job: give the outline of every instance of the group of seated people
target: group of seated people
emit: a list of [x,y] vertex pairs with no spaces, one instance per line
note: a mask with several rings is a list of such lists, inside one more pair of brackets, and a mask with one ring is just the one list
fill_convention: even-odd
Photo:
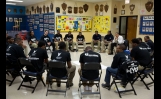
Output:
[[[66,50],[69,51],[69,48],[73,53],[74,49],[74,45],[76,45],[76,51],[78,51],[78,44],[82,44],[84,47],[84,49],[86,45],[84,35],[83,36],[81,32],[79,32],[79,34],[77,36],[77,40],[76,44],[73,40],[73,34],[72,36],[71,31],[69,31],[68,34],[65,35],[64,40],[64,41],[66,45]],[[57,35],[56,33],[51,41],[50,37],[48,36],[48,32],[49,31],[45,30],[44,34],[40,39],[40,41],[45,41],[47,46],[52,46],[53,50],[53,51],[58,50],[58,45],[62,40],[63,42],[62,34],[60,34],[60,30],[57,30]],[[37,46],[38,41],[37,40],[35,36],[34,37],[34,33],[32,30],[29,35],[28,41],[30,46],[34,48],[38,47]],[[71,46],[73,47],[70,47]]]
[[[65,62],[63,63],[67,65],[66,69],[69,76],[68,80],[69,84],[67,87],[72,86],[73,86],[73,79],[75,75],[76,66],[72,65],[71,60],[71,56],[69,52],[68,51],[69,49],[68,44],[73,44],[73,36],[70,31],[65,37],[65,42],[63,42],[59,29],[57,33],[54,37],[54,43],[52,43],[49,36],[48,35],[48,31],[45,31],[44,35],[42,36],[40,41],[37,41],[36,36],[35,38],[34,34],[32,30],[31,35],[29,40],[29,44],[33,47],[27,55],[24,54],[25,45],[23,45],[23,41],[19,36],[14,39],[6,34],[6,54],[8,61],[8,62],[12,63],[12,65],[8,65],[7,68],[14,68],[15,72],[10,73],[13,77],[18,76],[18,72],[25,66],[21,66],[21,68],[19,68],[17,64],[17,60],[22,57],[25,58],[32,57],[40,59],[37,61],[32,62],[35,67],[36,68],[41,71],[44,66],[44,63],[48,64],[48,59],[49,57],[46,50],[45,49],[47,44],[53,46],[53,51],[50,57],[52,59],[50,60],[55,60]],[[110,83],[111,73],[116,73],[118,69],[118,68],[126,59],[135,60],[139,62],[140,66],[139,65],[139,70],[143,69],[143,67],[147,66],[152,60],[153,55],[154,57],[154,44],[152,40],[150,40],[149,36],[145,36],[144,38],[145,42],[144,41],[143,43],[141,38],[136,38],[132,39],[132,49],[129,54],[125,52],[126,47],[123,43],[123,37],[116,33],[115,38],[111,36],[113,35],[110,32],[110,30],[102,43],[102,45],[111,43],[111,47],[117,46],[116,49],[116,54],[114,55],[111,67],[107,67],[106,71],[105,80],[104,78],[105,83],[101,86],[105,88],[110,87]],[[96,30],[96,32],[93,37],[93,43],[91,44],[92,46],[89,46],[85,47],[84,51],[80,56],[79,60],[80,64],[80,68],[78,71],[79,75],[85,74],[88,72],[86,71],[82,71],[81,67],[82,68],[86,62],[95,62],[100,63],[102,62],[101,57],[102,56],[98,53],[93,51],[93,44],[96,43],[100,44],[100,40],[99,38],[100,36]],[[93,83],[92,81],[88,83],[87,82],[83,82],[83,84],[85,88],[85,90],[92,90]],[[24,81],[32,81],[35,80],[27,76],[25,76]],[[59,79],[55,79],[58,81],[56,86],[60,87],[61,85],[59,82]],[[28,71],[30,71],[34,72],[35,71],[31,68],[27,68]],[[86,45],[83,43],[84,41],[86,39],[81,39],[77,41],[83,41],[82,44]],[[80,32],[78,36],[82,38],[84,38]],[[56,71],[52,71],[54,72],[59,74],[60,73]],[[123,86],[124,85],[125,81],[122,81]],[[95,70],[96,74],[99,72]],[[54,49],[56,44],[56,50]],[[110,48],[109,51],[113,51]],[[93,76],[91,75],[86,75],[89,76]],[[112,52],[109,53],[112,54]],[[48,83],[47,80],[46,83]]]

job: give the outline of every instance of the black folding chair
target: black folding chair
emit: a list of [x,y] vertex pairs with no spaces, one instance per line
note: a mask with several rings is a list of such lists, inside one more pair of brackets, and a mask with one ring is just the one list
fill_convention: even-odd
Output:
[[[111,84],[109,89],[108,89],[109,91],[114,83],[115,85],[115,86],[120,98],[122,98],[121,95],[122,92],[126,92],[133,91],[136,96],[136,94],[135,90],[132,83],[132,82],[134,78],[136,73],[137,73],[138,69],[138,65],[139,65],[137,61],[125,61],[127,62],[123,62],[122,66],[119,67],[117,73],[115,74],[111,74],[113,79],[113,80]],[[118,87],[117,83],[121,83],[123,80],[125,84],[124,86],[125,88],[128,83],[131,85],[132,89],[119,90]],[[128,76],[129,72],[131,76]]]
[[[88,71],[89,75],[93,75],[97,76],[91,79],[92,78],[85,78],[83,74],[82,72],[82,75],[80,75],[79,85],[78,92],[80,89],[80,93],[81,99],[82,99],[82,95],[98,94],[100,95],[100,99],[101,99],[100,84],[100,82],[102,71],[100,63],[92,62],[86,62],[88,63],[84,63],[84,65],[81,69],[81,71],[85,71],[83,70]],[[92,84],[96,85],[97,89],[98,92],[82,92],[81,89],[82,84],[83,86],[83,81],[94,81],[94,83]],[[96,72],[94,71],[98,71],[98,75],[95,75]]]
[[[137,73],[138,76],[136,77],[132,83],[134,84],[137,80],[139,77],[141,80],[144,84],[148,90],[150,90],[149,85],[153,84],[154,82],[154,78],[153,80],[152,74],[154,71],[154,62],[149,63],[146,67],[145,66],[143,70],[139,70]],[[144,79],[147,78],[148,78],[148,75],[150,77],[152,81],[148,83],[146,83]]]
[[[38,71],[38,70],[31,62],[31,60],[34,61],[34,59],[24,58],[19,58],[20,65],[21,65],[32,68],[37,72],[33,72],[25,70],[22,68],[23,74],[26,76],[34,77],[35,78],[36,77],[37,78],[37,82],[35,86],[34,87],[26,85],[23,85],[24,79],[22,81],[19,87],[18,86],[18,90],[19,90],[21,86],[33,89],[32,93],[34,93],[35,90],[40,80],[41,82],[42,80],[43,85],[46,86],[42,78],[42,74],[43,74],[46,68],[44,65],[44,69],[43,67],[42,71]],[[30,82],[29,80],[30,84],[32,84],[31,80]]]
[[[65,93],[65,97],[66,95],[67,89],[67,85],[69,85],[68,80],[68,76],[66,68],[66,64],[60,61],[55,61],[51,60],[48,64],[48,68],[47,73],[48,71],[47,76],[47,80],[49,83],[47,89],[47,91],[46,96],[47,96],[49,91],[52,92],[60,92]],[[66,90],[57,90],[52,88],[52,84],[53,82],[64,83],[66,84]],[[56,80],[56,81],[51,80],[53,79],[59,79],[59,81]],[[57,72],[51,72],[55,70]],[[50,85],[50,89],[49,87]],[[70,87],[69,88],[70,90]]]
[[[6,81],[10,82],[9,86],[11,86],[14,81],[16,78],[16,77],[20,76],[23,80],[23,78],[20,72],[18,72],[14,69],[16,68],[7,68],[13,65],[15,64],[13,64],[9,61],[8,60],[6,56],[6,73],[9,77],[11,73],[11,76],[13,72],[14,74],[16,71],[17,74],[17,76],[12,76],[12,79],[7,79],[6,77]],[[19,67],[19,66],[18,65],[18,67]]]
[[124,41],[124,45],[125,45],[127,50],[129,50],[129,40],[125,39]]

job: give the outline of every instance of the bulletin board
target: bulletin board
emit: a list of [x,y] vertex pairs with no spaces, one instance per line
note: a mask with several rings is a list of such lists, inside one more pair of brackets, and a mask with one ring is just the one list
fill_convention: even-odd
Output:
[[140,23],[140,34],[149,35],[154,35],[154,15],[144,15],[146,16],[141,16]]
[[57,16],[56,17],[56,27],[57,31],[58,29],[62,32],[75,31],[82,31],[87,32],[92,31],[92,17],[88,16],[66,16],[62,15],[64,16],[59,15]]
[[44,33],[45,30],[48,30],[49,32],[49,37],[53,38],[51,37],[53,37],[55,32],[54,33],[55,29],[54,25],[55,23],[55,17],[54,13],[47,13],[43,14],[39,14],[27,15],[27,29],[28,31],[33,30],[36,37],[37,37],[38,41]]
[[110,16],[95,16],[93,19],[93,30],[96,31],[103,33],[107,33],[108,30],[110,30]]

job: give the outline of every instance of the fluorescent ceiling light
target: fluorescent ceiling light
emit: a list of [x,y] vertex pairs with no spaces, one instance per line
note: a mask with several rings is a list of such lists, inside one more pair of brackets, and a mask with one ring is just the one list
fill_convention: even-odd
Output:
[[130,0],[125,0],[125,4],[129,4],[130,2]]
[[5,4],[12,5],[16,5],[16,3],[7,3]]
[[22,2],[24,1],[14,0],[7,0],[5,1],[16,2]]

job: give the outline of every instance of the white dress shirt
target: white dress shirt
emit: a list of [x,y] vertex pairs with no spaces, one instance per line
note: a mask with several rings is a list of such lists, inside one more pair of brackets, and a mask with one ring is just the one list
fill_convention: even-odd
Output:
[[114,38],[113,43],[123,44],[124,42],[124,40],[122,36],[120,34],[116,40],[116,37]]

